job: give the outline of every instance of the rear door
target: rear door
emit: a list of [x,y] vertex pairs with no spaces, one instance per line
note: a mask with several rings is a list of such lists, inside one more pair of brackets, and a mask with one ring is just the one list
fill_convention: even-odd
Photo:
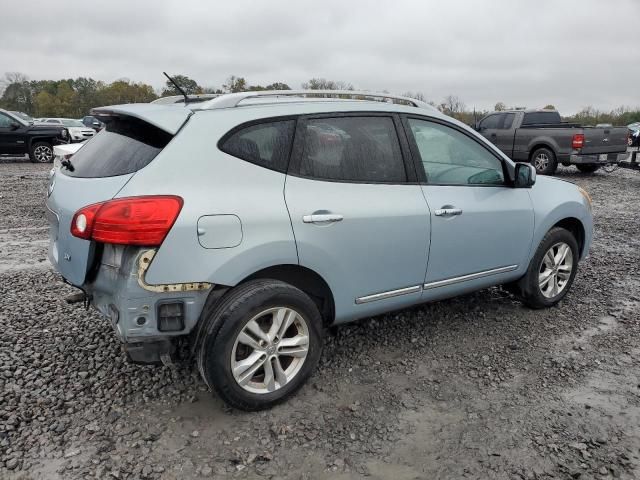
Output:
[[88,205],[112,199],[138,170],[149,164],[171,139],[172,135],[143,121],[128,117],[112,117],[104,130],[80,149],[71,159],[71,168],[62,167],[56,171],[50,180],[46,205],[50,224],[50,234],[49,257],[52,263],[68,281],[77,286],[83,285],[87,273],[93,262],[96,246],[93,242],[75,237],[70,234],[72,218],[79,209]]
[[422,179],[424,195],[431,209],[431,241],[428,267],[425,279],[425,299],[446,297],[466,288],[471,289],[497,283],[513,277],[526,268],[533,233],[534,217],[528,190],[509,187],[503,160],[462,129],[444,122],[418,117],[408,117],[405,124]]
[[429,211],[420,187],[416,182],[415,170],[406,157],[406,139],[397,137],[401,128],[398,118],[389,114],[348,114],[301,118],[298,123],[291,168],[286,180],[285,197],[297,245],[300,264],[318,272],[328,283],[334,294],[337,320],[342,321],[419,302],[422,283],[426,269],[430,222]]

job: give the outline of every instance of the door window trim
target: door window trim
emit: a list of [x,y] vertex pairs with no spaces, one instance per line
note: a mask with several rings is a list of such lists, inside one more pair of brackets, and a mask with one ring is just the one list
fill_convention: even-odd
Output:
[[[411,157],[410,148],[406,133],[398,114],[394,112],[356,111],[354,112],[333,112],[299,115],[294,138],[292,151],[287,174],[296,177],[316,181],[338,183],[361,184],[398,185],[419,185],[418,175]],[[304,150],[306,126],[310,120],[333,118],[344,118],[346,117],[382,117],[391,118],[394,126],[406,177],[406,181],[386,181],[352,180],[321,178],[301,174],[300,172]]]
[[[496,188],[513,187],[513,181],[509,164],[498,154],[473,135],[456,125],[439,118],[423,116],[414,114],[401,114],[400,116],[410,148],[411,155],[418,177],[418,184],[428,186],[448,186],[471,187]],[[414,119],[437,124],[450,128],[462,134],[479,145],[490,154],[499,161],[502,166],[504,180],[504,184],[461,184],[457,183],[447,184],[437,183],[439,184],[429,183],[425,168],[416,142],[409,123],[409,119]]]

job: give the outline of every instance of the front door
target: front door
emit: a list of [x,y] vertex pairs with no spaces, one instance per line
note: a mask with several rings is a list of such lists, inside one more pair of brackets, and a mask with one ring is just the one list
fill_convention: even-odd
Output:
[[446,296],[461,289],[478,288],[518,276],[526,270],[534,226],[533,211],[528,189],[510,187],[505,173],[503,160],[471,135],[449,124],[417,118],[408,118],[406,124],[416,157],[420,160],[417,165],[425,176],[423,191],[431,210],[431,243],[428,267],[424,286],[426,299]]
[[24,132],[25,128],[16,120],[5,114],[0,111],[0,154],[24,154],[26,150],[24,142]]
[[299,119],[291,167],[286,181],[285,196],[297,245],[300,264],[315,271],[325,279],[334,294],[336,320],[340,322],[419,302],[427,263],[430,216],[420,186],[415,181],[415,170],[407,168],[397,131],[401,126],[394,116],[368,114],[364,116],[353,115]]

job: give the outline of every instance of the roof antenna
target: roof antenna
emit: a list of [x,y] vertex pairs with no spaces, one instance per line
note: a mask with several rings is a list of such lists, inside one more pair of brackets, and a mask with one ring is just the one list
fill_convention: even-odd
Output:
[[175,87],[184,97],[185,101],[185,106],[188,102],[188,97],[184,90],[180,87],[178,83],[165,72],[162,72],[167,78]]

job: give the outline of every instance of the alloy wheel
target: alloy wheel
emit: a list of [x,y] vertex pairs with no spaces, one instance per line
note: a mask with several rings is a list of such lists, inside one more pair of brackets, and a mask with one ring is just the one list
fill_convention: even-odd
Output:
[[307,322],[300,313],[289,307],[276,307],[267,309],[257,314],[246,323],[236,338],[231,355],[231,370],[238,385],[250,392],[260,394],[270,393],[285,386],[300,372],[309,351],[309,331]]
[[535,156],[534,161],[534,165],[537,171],[540,172],[544,171],[549,165],[550,161],[549,157],[547,154],[543,153],[539,153]]
[[34,150],[33,154],[36,160],[41,163],[50,163],[53,157],[53,152],[50,146],[43,145],[38,145]]
[[543,296],[547,298],[553,298],[559,295],[565,289],[569,282],[573,269],[573,254],[569,245],[563,242],[560,242],[553,245],[545,254],[540,265],[538,281],[540,290]]

